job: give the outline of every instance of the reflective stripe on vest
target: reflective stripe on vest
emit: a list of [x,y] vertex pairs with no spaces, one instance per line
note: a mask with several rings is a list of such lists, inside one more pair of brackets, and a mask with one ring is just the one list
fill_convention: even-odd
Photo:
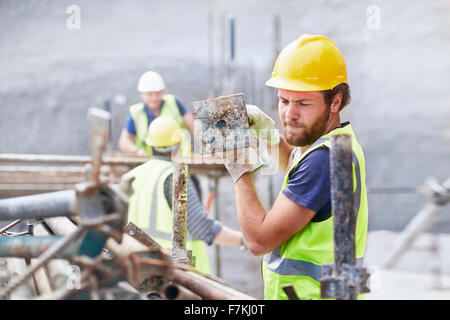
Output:
[[[280,275],[298,275],[307,276],[317,281],[320,281],[322,270],[321,265],[318,265],[311,262],[301,260],[297,260],[281,257],[280,254],[281,247],[280,247],[272,251],[270,255],[266,254],[263,259],[267,264],[269,270],[276,273]],[[363,258],[356,258],[356,266],[362,266],[363,262]]]

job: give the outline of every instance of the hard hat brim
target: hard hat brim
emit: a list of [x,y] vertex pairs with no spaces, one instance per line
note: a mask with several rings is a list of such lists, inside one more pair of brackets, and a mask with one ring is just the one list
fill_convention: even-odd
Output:
[[346,83],[346,81],[343,81],[326,86],[322,85],[317,85],[309,83],[306,83],[302,81],[290,79],[289,81],[284,81],[278,77],[279,78],[272,78],[266,81],[264,85],[275,88],[288,90],[293,91],[321,91],[333,89],[337,85],[340,83]]

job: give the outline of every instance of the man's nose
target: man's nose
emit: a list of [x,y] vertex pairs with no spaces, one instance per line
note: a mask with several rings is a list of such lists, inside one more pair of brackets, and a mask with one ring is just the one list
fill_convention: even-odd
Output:
[[298,119],[299,117],[298,107],[293,102],[289,102],[289,103],[286,108],[286,112],[285,114],[286,118],[294,119]]

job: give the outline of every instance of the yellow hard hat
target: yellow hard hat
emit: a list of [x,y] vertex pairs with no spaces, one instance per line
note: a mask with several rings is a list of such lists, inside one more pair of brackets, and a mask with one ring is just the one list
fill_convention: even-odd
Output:
[[165,147],[174,145],[181,142],[183,140],[184,136],[179,124],[172,118],[167,116],[161,115],[152,121],[149,127],[147,136],[146,141],[147,145],[155,147]]
[[271,78],[266,81],[266,85],[277,88],[295,91],[319,91],[332,89],[337,85],[341,83],[347,83],[347,75],[344,58],[342,54],[332,40],[322,35],[315,35],[305,34],[288,44],[280,53],[275,63]]

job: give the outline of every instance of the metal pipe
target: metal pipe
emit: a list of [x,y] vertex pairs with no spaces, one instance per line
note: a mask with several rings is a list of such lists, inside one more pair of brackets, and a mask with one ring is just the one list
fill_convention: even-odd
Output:
[[54,192],[4,199],[0,199],[0,220],[9,220],[33,218],[38,218],[60,216],[72,216],[77,214],[76,205],[76,195],[75,190],[66,190],[62,191]]
[[173,275],[173,281],[180,284],[204,299],[209,300],[255,300],[255,298],[212,280],[201,276],[193,272],[180,270],[181,269],[175,269]]
[[[0,237],[0,257],[9,257],[32,258],[38,257],[49,248],[62,238],[61,236],[32,237],[26,236],[15,236],[13,237]],[[76,243],[72,243],[67,246],[67,248],[58,253],[57,257],[67,259],[76,254]]]
[[188,168],[186,164],[174,163],[173,184],[173,197],[172,201],[173,219],[173,223],[172,246],[174,259],[183,259],[187,257],[186,248],[187,217],[187,190],[188,172]]
[[[66,283],[71,271],[70,264],[67,260],[59,259],[51,259],[47,264],[47,268],[49,275],[50,281],[52,285],[53,289],[58,289],[63,287]],[[43,237],[49,237],[48,231],[44,228],[42,224],[37,224],[34,228],[34,235],[37,237],[33,237],[34,240],[38,240]],[[71,249],[73,250],[68,252],[69,254],[68,258],[75,256],[81,243],[72,242],[63,250],[59,252],[61,253],[66,252]]]
[[330,154],[331,201],[333,210],[334,224],[335,260],[335,267],[338,274],[343,263],[355,265],[356,261],[355,254],[355,240],[356,214],[353,209],[353,183],[351,137],[347,135],[332,135],[330,139],[331,143]]
[[198,295],[187,289],[182,286],[171,283],[167,283],[169,284],[164,285],[161,291],[163,295],[163,297],[167,300],[202,300],[202,298]]
[[[331,193],[331,199],[334,221],[334,250],[335,258],[334,271],[336,275],[340,276],[344,273],[342,267],[343,264],[354,266],[356,264],[355,249],[355,241],[356,213],[353,209],[353,178],[351,137],[348,135],[332,135],[330,138],[331,145],[330,152],[330,171]],[[354,300],[358,297],[352,286],[345,289],[346,297],[350,300]]]
[[[33,279],[29,278],[28,281],[24,281],[18,285],[14,292],[9,292],[9,294],[2,297],[2,298],[6,298],[6,296],[9,296],[9,300],[21,300],[30,299],[36,295],[35,285],[34,287]],[[8,258],[6,261],[7,269],[9,274],[9,278],[12,279],[23,276],[27,271],[27,267],[25,259],[19,258]]]
[[[43,266],[34,273],[34,278],[39,295],[41,295],[50,294],[52,291],[49,279]],[[38,260],[36,259],[30,259],[31,265],[37,264]]]

